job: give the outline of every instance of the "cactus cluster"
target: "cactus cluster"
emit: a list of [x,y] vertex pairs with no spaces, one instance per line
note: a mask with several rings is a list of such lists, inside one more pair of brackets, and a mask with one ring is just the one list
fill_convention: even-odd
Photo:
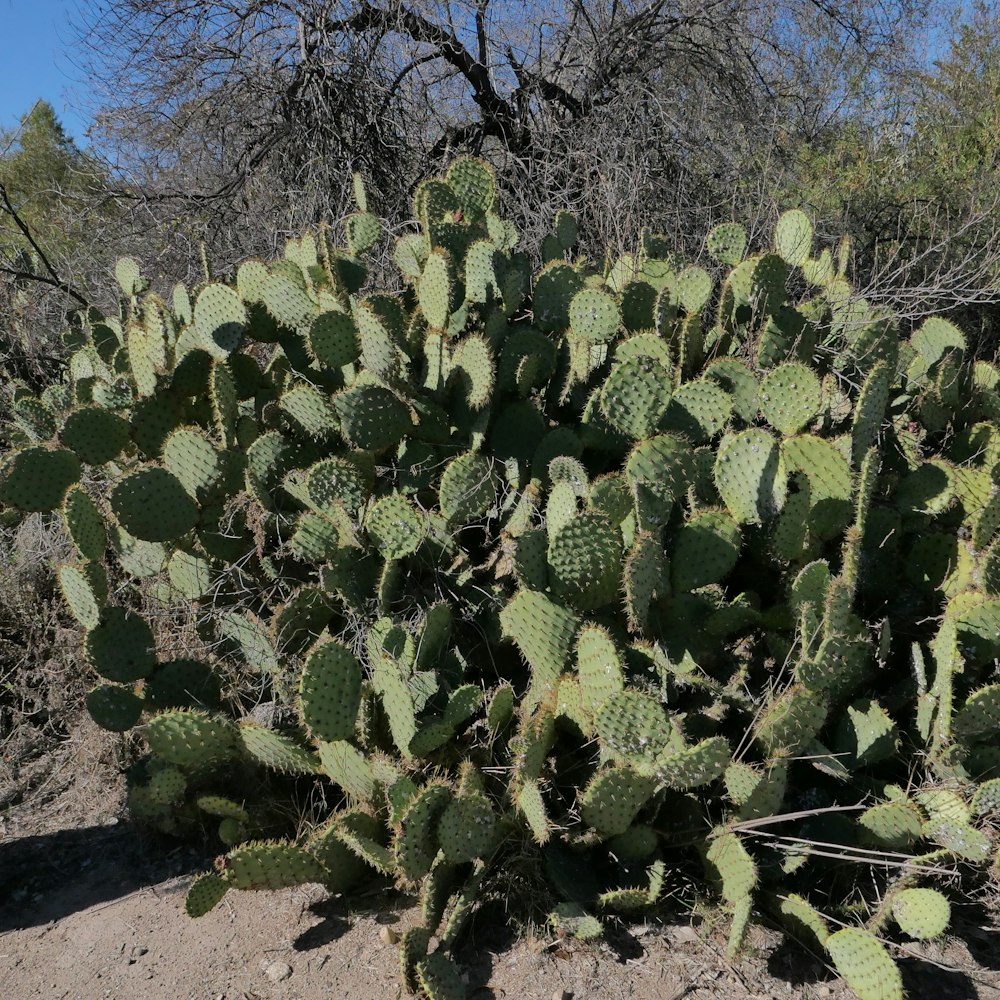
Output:
[[[403,982],[434,1000],[462,997],[462,980],[447,953],[512,853],[534,852],[550,883],[552,924],[585,939],[600,934],[602,919],[655,905],[682,861],[700,865],[731,915],[733,952],[753,919],[776,920],[825,951],[861,1000],[894,1000],[903,994],[886,935],[932,938],[948,926],[948,898],[923,884],[951,862],[987,872],[998,851],[990,819],[1000,806],[1000,686],[990,680],[1000,648],[1000,370],[970,357],[959,329],[931,318],[904,339],[891,317],[854,293],[845,274],[848,251],[815,253],[811,225],[801,211],[781,216],[773,248],[749,257],[744,229],[728,223],[707,234],[711,271],[672,258],[649,233],[637,253],[594,263],[574,255],[575,220],[559,213],[537,274],[497,207],[494,175],[482,161],[463,159],[417,188],[412,209],[421,226],[395,243],[401,291],[372,290],[363,257],[383,239],[359,178],[343,249],[326,230],[289,242],[282,260],[244,262],[232,277],[156,296],[134,261],[122,261],[119,314],[84,313],[67,333],[68,379],[37,396],[13,385],[14,449],[2,459],[0,500],[6,509],[60,512],[77,557],[58,570],[67,605],[84,631],[83,658],[99,680],[86,702],[97,723],[118,733],[138,727],[150,751],[129,773],[132,815],[170,833],[212,823],[228,853],[189,890],[187,911],[202,916],[229,891],[319,882],[340,893],[377,876],[420,889],[421,919],[400,941]],[[158,651],[153,627],[133,601],[138,580],[149,601],[192,604],[211,657],[172,660]],[[303,786],[323,785],[327,811],[291,840],[279,793]],[[255,700],[274,703],[270,718],[249,713]]]

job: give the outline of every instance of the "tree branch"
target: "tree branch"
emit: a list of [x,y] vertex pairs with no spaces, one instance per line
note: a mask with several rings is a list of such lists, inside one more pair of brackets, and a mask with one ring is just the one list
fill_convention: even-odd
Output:
[[2,210],[10,216],[40,260],[48,273],[49,277],[7,268],[0,268],[3,272],[17,277],[35,280],[60,289],[86,308],[91,304],[87,299],[61,278],[31,232],[30,228],[14,207],[4,184],[0,182],[0,198]]

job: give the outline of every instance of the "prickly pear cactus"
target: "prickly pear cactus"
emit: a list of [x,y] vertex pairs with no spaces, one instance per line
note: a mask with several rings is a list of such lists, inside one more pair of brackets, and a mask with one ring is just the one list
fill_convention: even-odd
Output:
[[[187,896],[191,916],[207,914],[228,891],[320,882],[341,893],[379,874],[421,891],[421,920],[400,943],[404,981],[432,998],[462,996],[461,976],[447,957],[480,900],[499,890],[508,856],[550,881],[542,918],[584,939],[600,933],[602,914],[652,907],[679,870],[694,864],[732,915],[731,952],[762,908],[815,939],[862,999],[900,996],[899,974],[879,934],[892,925],[919,939],[943,933],[951,913],[944,895],[918,883],[953,865],[985,869],[996,852],[991,817],[1000,805],[1000,689],[990,678],[1000,650],[1000,370],[968,356],[962,332],[941,318],[907,331],[850,289],[843,252],[817,251],[808,217],[792,211],[778,221],[774,249],[749,247],[743,227],[729,222],[707,234],[705,269],[662,253],[665,241],[644,233],[641,252],[595,267],[570,255],[578,237],[573,217],[559,213],[536,274],[513,225],[499,216],[493,170],[467,158],[415,191],[416,229],[395,242],[401,291],[372,290],[364,257],[385,238],[359,177],[344,248],[326,230],[290,241],[281,260],[243,262],[232,279],[176,288],[169,304],[150,292],[136,260],[122,261],[117,314],[83,313],[67,334],[68,380],[38,396],[13,385],[9,450],[0,463],[2,513],[59,512],[76,553],[58,575],[95,686],[86,703],[98,725],[141,735],[149,751],[129,771],[132,816],[171,834],[210,828],[226,851]],[[165,625],[180,608],[194,620],[204,651],[172,649]],[[308,800],[314,811],[293,831],[290,818]]]

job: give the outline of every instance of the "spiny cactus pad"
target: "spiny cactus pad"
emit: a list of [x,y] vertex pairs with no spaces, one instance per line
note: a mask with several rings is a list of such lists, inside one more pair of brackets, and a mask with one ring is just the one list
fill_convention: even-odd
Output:
[[903,1000],[902,980],[898,967],[880,941],[868,932],[857,928],[845,928],[831,935],[826,942],[826,947],[837,970],[860,1000]]

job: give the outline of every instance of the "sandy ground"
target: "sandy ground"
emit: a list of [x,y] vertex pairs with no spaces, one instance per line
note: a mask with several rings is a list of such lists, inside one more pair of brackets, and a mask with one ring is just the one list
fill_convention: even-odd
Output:
[[[7,768],[0,784],[0,998],[60,1000],[394,1000],[402,995],[394,937],[413,919],[413,902],[384,887],[347,903],[315,885],[276,893],[230,893],[215,911],[195,922],[183,913],[183,895],[192,878],[211,862],[195,849],[151,841],[126,823],[121,811],[122,786],[110,760],[91,749],[94,740],[80,739]],[[468,1000],[770,1000],[777,997],[844,1000],[851,995],[820,962],[755,927],[748,955],[735,963],[726,961],[724,927],[696,923],[646,924],[612,928],[607,940],[592,946],[546,939],[514,939],[498,912],[481,912],[457,957],[468,972]],[[1000,999],[1000,934],[980,921],[964,928],[968,946],[951,941],[918,950],[903,964],[908,996],[936,1000]]]

